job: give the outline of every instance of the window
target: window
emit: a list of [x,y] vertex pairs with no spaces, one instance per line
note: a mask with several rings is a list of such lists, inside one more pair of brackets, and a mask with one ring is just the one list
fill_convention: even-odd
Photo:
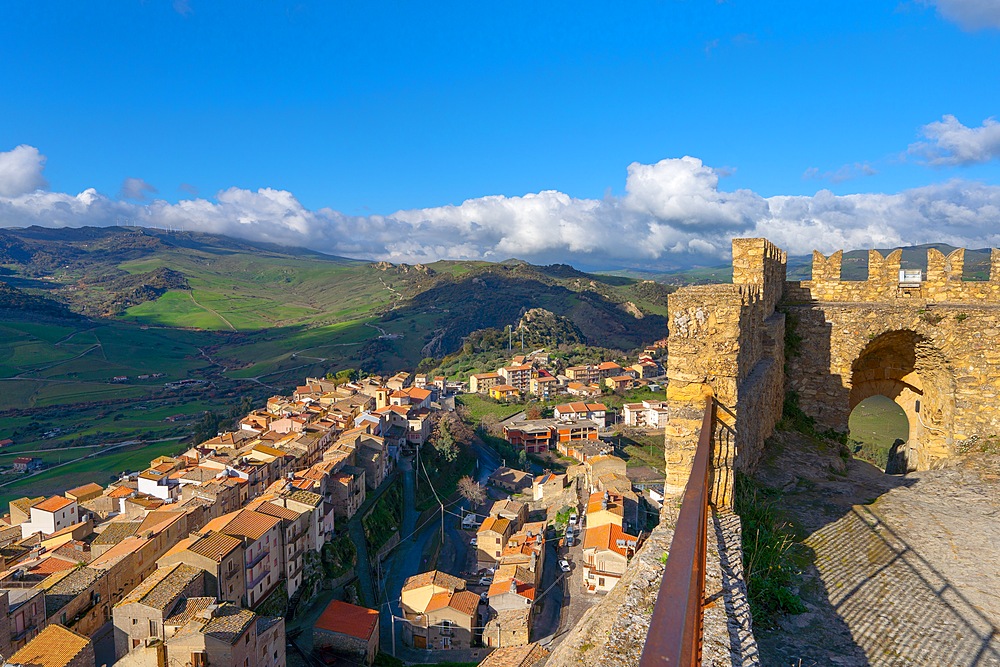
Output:
[[139,646],[141,642],[141,640],[137,639],[132,639],[132,648],[135,648]]
[[137,623],[137,619],[133,618],[132,621],[132,625],[136,625]]
[[150,618],[149,623],[149,635],[152,637],[158,637],[158,627],[156,621]]
[[208,658],[207,653],[201,651],[191,652],[191,663],[192,667],[208,667]]

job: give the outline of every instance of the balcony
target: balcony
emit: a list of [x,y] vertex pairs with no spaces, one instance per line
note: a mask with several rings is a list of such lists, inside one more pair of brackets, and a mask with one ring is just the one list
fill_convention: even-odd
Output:
[[266,577],[266,576],[270,574],[270,570],[265,569],[256,577],[247,582],[247,591],[251,590],[261,583]]
[[246,569],[252,569],[263,560],[270,556],[270,550],[261,551],[256,557],[246,564]]

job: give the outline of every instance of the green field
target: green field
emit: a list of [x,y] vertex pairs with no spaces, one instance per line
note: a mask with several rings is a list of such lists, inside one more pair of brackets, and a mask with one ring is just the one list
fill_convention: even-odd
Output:
[[895,402],[884,396],[877,395],[863,401],[856,406],[849,418],[849,438],[861,446],[861,450],[854,455],[884,468],[890,448],[897,439],[908,440],[909,434],[909,422],[904,412]]

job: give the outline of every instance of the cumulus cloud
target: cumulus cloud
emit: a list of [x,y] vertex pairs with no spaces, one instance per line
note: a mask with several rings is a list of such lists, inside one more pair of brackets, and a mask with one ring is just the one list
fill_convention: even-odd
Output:
[[47,184],[42,174],[46,159],[37,148],[26,145],[21,145],[8,152],[0,152],[0,196],[13,197],[46,187]]
[[922,0],[923,4],[936,7],[937,11],[946,19],[956,23],[966,30],[976,30],[986,28],[1000,28],[1000,4],[995,0]]
[[143,200],[147,199],[148,195],[158,193],[157,189],[141,178],[128,177],[124,179],[119,196],[124,199]]
[[808,180],[827,180],[835,184],[861,177],[871,176],[879,173],[869,162],[857,162],[856,163],[844,165],[835,170],[822,171],[816,167],[811,167],[805,170],[803,174],[803,179]]
[[255,190],[228,188],[210,198],[198,197],[171,203],[160,199],[144,202],[118,200],[89,189],[77,195],[18,188],[16,194],[0,195],[0,226],[64,226],[107,225],[126,218],[138,225],[192,230],[309,248],[342,256],[423,263],[443,258],[499,260],[514,256],[538,262],[563,261],[590,268],[632,267],[659,268],[726,261],[733,236],[765,236],[792,253],[915,244],[938,241],[969,247],[1000,246],[1000,186],[957,180],[891,194],[836,195],[824,189],[811,196],[775,196],[766,198],[750,190],[720,191],[719,172],[693,156],[647,164],[633,163],[627,169],[624,195],[599,199],[579,198],[555,190],[516,196],[484,196],[454,205],[398,211],[390,215],[350,216],[329,208],[308,210],[288,191],[266,188]]
[[916,155],[934,165],[967,165],[986,162],[1000,157],[1000,124],[992,118],[985,119],[980,127],[966,127],[954,115],[943,115],[941,121],[932,122],[922,127],[921,134],[927,139],[909,146],[909,153]]

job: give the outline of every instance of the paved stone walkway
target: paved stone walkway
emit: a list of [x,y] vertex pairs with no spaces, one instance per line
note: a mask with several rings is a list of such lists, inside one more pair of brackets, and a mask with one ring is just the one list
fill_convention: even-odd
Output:
[[785,490],[776,508],[808,535],[804,540],[809,561],[803,572],[799,592],[808,611],[784,618],[779,629],[755,629],[764,665],[807,667],[825,665],[852,667],[866,665],[976,666],[1000,665],[1000,643],[996,629],[1000,626],[1000,521],[1000,457],[979,455],[954,460],[948,468],[909,474],[904,477],[888,476],[862,461],[843,462],[834,449],[785,433],[758,475],[769,485]]

